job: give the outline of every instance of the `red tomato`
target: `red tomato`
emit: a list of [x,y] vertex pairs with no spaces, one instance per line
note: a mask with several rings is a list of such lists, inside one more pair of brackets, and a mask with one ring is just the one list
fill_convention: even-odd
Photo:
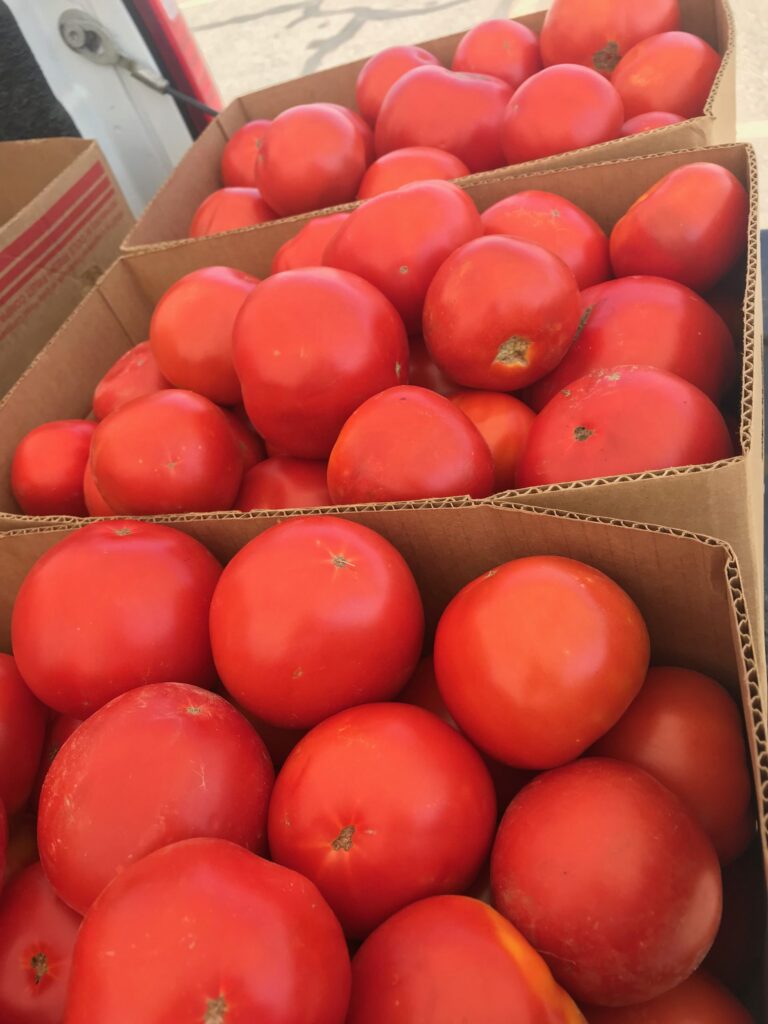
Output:
[[355,127],[364,144],[365,150],[365,161],[367,165],[373,161],[375,157],[374,137],[370,126],[358,113],[341,104],[333,103],[329,103],[325,105],[341,112],[350,120]]
[[289,108],[275,118],[262,140],[257,163],[257,181],[265,199],[279,216],[288,216],[353,200],[368,162],[366,139],[353,119],[335,105],[326,103],[310,103]]
[[717,930],[721,912],[721,881],[717,856],[707,836],[676,796],[638,767],[607,759],[589,757],[538,776],[515,797],[502,820],[492,852],[491,873],[493,903],[541,953],[555,977],[578,1001],[609,1006],[634,1004],[654,998],[686,979],[704,958]]
[[8,813],[12,814],[21,809],[28,799],[32,791],[42,751],[45,735],[46,715],[45,710],[30,690],[19,673],[13,657],[0,653],[0,798]]
[[367,400],[347,420],[330,455],[328,466],[328,487],[332,500],[339,504],[382,502],[465,495],[480,498],[493,492],[493,462],[488,446],[474,424],[443,396],[419,387],[404,386],[389,389]]
[[693,384],[715,401],[719,401],[732,382],[736,371],[736,354],[733,339],[723,320],[698,294],[676,282],[651,276],[631,276],[603,283],[582,292],[582,322],[577,337],[558,366],[528,390],[526,397],[534,409],[539,410],[561,390],[591,371],[621,365],[647,365],[674,373]]
[[179,531],[161,525],[144,522],[115,521],[89,524],[58,542],[36,561],[21,585],[13,609],[11,628],[12,645],[21,675],[41,701],[65,714],[84,718],[116,695],[143,684],[171,679],[203,685],[213,684],[214,674],[207,626],[211,598],[222,568],[199,542]]
[[465,896],[446,895],[421,900],[397,912],[367,938],[353,959],[352,996],[347,1024],[449,1024],[481,1020],[485,1024],[587,1024],[571,998],[555,982],[545,963],[517,930],[491,907]]
[[244,472],[252,468],[266,458],[266,454],[264,444],[260,437],[254,431],[244,412],[242,414],[228,409],[222,409],[242,456]]
[[439,181],[425,181],[411,184],[369,200],[355,209],[326,248],[323,259],[326,265],[357,274],[380,290],[394,305],[409,332],[418,332],[427,290],[439,267],[454,250],[482,234],[482,225],[479,213],[469,196],[453,183]]
[[169,383],[163,376],[152,353],[148,340],[130,349],[119,358],[101,379],[94,390],[93,401],[93,413],[97,420],[103,419],[111,412],[132,399],[169,387]]
[[422,338],[411,338],[409,344],[409,384],[430,390],[447,397],[454,396],[461,388],[449,379],[431,358]]
[[[641,688],[649,661],[649,636],[643,618],[632,600],[617,584],[596,569],[574,560],[550,555],[513,560],[470,582],[450,603],[439,621],[434,648],[435,672],[442,697],[454,719],[479,748],[504,763],[523,768],[550,768],[577,757],[618,720]],[[514,645],[509,642],[509,629],[514,629]],[[545,689],[536,681],[547,680]]]
[[338,213],[322,217],[315,217],[305,223],[296,234],[283,243],[274,255],[271,266],[271,273],[276,274],[282,271],[321,266],[326,247],[342,225],[349,218],[349,213]]
[[470,173],[466,165],[453,154],[437,148],[424,146],[413,146],[395,150],[384,155],[370,165],[362,179],[358,192],[358,199],[367,199],[383,193],[398,189],[404,185],[417,181],[438,179],[449,180],[464,177]]
[[679,26],[680,15],[678,0],[646,0],[642,3],[632,0],[554,0],[546,14],[540,37],[541,56],[545,65],[568,63],[582,64],[608,75],[613,70],[626,52],[639,41],[655,34],[675,29]]
[[648,1002],[634,1006],[616,1008],[586,1007],[590,1024],[753,1024],[753,1018],[747,1011],[721,984],[702,972],[696,972],[686,980],[666,993]]
[[83,481],[84,498],[88,516],[101,518],[106,517],[112,517],[116,514],[103,497],[97,487],[94,479],[92,467],[89,460],[86,464]]
[[631,118],[654,111],[672,111],[683,118],[696,117],[702,113],[720,65],[720,55],[700,37],[686,32],[673,31],[652,36],[638,43],[627,52],[611,75],[611,80],[622,99],[626,117]]
[[276,456],[269,458],[246,472],[235,506],[242,511],[257,509],[312,508],[332,505],[327,486],[327,466],[325,462]]
[[270,529],[246,545],[225,568],[212,600],[210,627],[214,658],[222,683],[240,704],[267,722],[283,727],[308,728],[348,706],[392,698],[409,678],[422,650],[424,617],[418,589],[406,562],[390,543],[370,529],[347,520],[317,516],[292,519]]
[[234,230],[267,222],[275,219],[278,215],[265,201],[259,188],[222,188],[210,194],[197,208],[189,228],[189,237],[195,238]]
[[312,882],[222,839],[190,839],[158,850],[132,865],[108,887],[84,920],[75,949],[66,1024],[178,1024],[183,1021],[217,1024],[344,1024],[350,989],[350,962],[340,927]]
[[87,516],[84,496],[83,477],[96,425],[93,421],[72,419],[48,422],[36,427],[24,436],[16,447],[11,465],[11,487],[13,495],[23,514],[35,516]]
[[424,338],[433,360],[454,380],[468,388],[507,391],[521,389],[551,371],[562,358],[572,340],[580,319],[579,291],[572,271],[557,257],[536,244],[496,235],[479,238],[459,248],[443,263],[429,287],[424,308]]
[[723,868],[723,912],[719,931],[703,966],[709,972],[734,991],[743,990],[754,976],[762,955],[766,923],[766,905],[765,878],[762,851],[759,840],[755,840],[748,851],[738,859]]
[[394,46],[385,49],[376,54],[365,63],[358,75],[356,83],[356,102],[361,114],[369,124],[374,125],[378,117],[382,103],[393,84],[407,72],[423,65],[436,65],[440,63],[434,55],[420,47],[414,46]]
[[494,492],[512,490],[515,486],[516,470],[527,440],[535,415],[527,405],[512,396],[496,392],[476,391],[463,391],[451,396],[451,400],[476,426],[489,447],[494,465]]
[[0,889],[2,889],[6,871],[6,860],[8,841],[8,825],[6,812],[2,800],[0,800]]
[[601,228],[588,214],[565,198],[552,193],[537,191],[524,191],[501,200],[485,210],[481,217],[485,234],[509,235],[518,239],[538,244],[561,258],[572,271],[580,290],[606,280],[611,274],[607,237]]
[[627,119],[619,132],[620,138],[682,122],[685,119],[677,114],[660,111],[652,111]]
[[278,446],[283,454],[319,460],[327,457],[347,417],[367,398],[407,378],[408,350],[404,326],[392,305],[374,286],[349,272],[323,267],[288,271],[267,279],[248,297],[234,329],[234,362],[242,385],[245,405],[252,423],[269,444]]
[[226,143],[222,152],[220,169],[222,185],[226,187],[241,187],[252,188],[256,187],[256,161],[261,141],[271,121],[263,119],[257,119],[246,123],[232,135]]
[[275,773],[265,747],[254,728],[224,699],[197,687],[174,683],[155,683],[120,695],[82,724],[59,751],[48,772],[41,793],[38,823],[38,843],[45,874],[62,900],[84,914],[106,885],[130,864],[157,849],[183,839],[205,836],[226,839],[259,852],[264,848],[267,807]]
[[672,467],[697,465],[729,458],[735,453],[727,426],[717,407],[698,388],[674,374],[646,366],[621,366],[592,372],[570,383],[541,410],[533,425],[518,470],[517,487],[536,487],[554,483],[640,473]]
[[[45,776],[55,757],[64,743],[83,721],[67,715],[55,715],[54,719],[48,728],[40,761],[35,785],[34,800],[35,810],[39,802],[40,793]],[[36,849],[36,821],[34,831]]]
[[36,820],[33,812],[26,811],[14,817],[8,826],[8,834],[4,880],[0,879],[0,889],[5,883],[6,889],[9,882],[38,859],[38,855],[36,839]]
[[232,347],[232,332],[235,319],[245,300],[258,284],[258,278],[227,267],[213,266],[197,270],[183,276],[164,293],[155,307],[150,324],[149,335],[152,352],[162,373],[174,386],[194,391],[220,404],[231,405],[240,401],[240,385],[233,366]]
[[5,1024],[61,1024],[64,1018],[73,949],[81,917],[59,900],[47,880],[39,863],[33,863],[11,882],[0,899],[0,1016]]
[[526,79],[541,69],[541,61],[536,33],[521,23],[507,19],[494,19],[477,24],[464,35],[457,46],[452,62],[452,70],[460,72],[473,72],[492,76],[507,82],[514,90]]
[[708,290],[729,271],[746,247],[749,210],[749,201],[745,189],[734,175],[724,167],[710,163],[694,163],[682,166],[666,175],[639,198],[615,225],[610,237],[610,253],[615,275],[648,274],[673,279],[701,292]]
[[478,753],[457,732],[426,711],[407,704],[369,704],[342,712],[319,724],[294,748],[277,778],[269,813],[269,844],[274,858],[314,880],[350,936],[362,938],[394,912],[422,897],[465,889],[473,880],[489,848],[495,822],[495,800],[492,782]]
[[414,146],[428,146],[445,150],[460,158],[472,173],[502,166],[505,162],[500,137],[505,108],[512,94],[511,86],[499,79],[484,75],[453,72],[441,67],[426,66],[417,68],[404,74],[389,91],[382,105],[375,131],[376,150],[379,156],[400,148]]
[[[723,863],[728,863],[744,852],[754,834],[751,775],[743,733],[742,715],[730,695],[714,680],[697,672],[681,668],[652,668],[639,694],[619,721],[593,748],[593,754],[630,762],[646,770],[680,798],[706,831]],[[701,757],[702,748],[708,751],[706,760]]]
[[507,108],[502,127],[502,142],[507,163],[516,164],[594,145],[614,139],[618,136],[625,118],[621,98],[611,82],[596,72],[577,64],[564,64],[544,69],[525,81],[516,91]]
[[96,486],[108,504],[120,514],[137,515],[223,510],[232,508],[243,475],[243,460],[238,444],[222,411],[208,399],[192,391],[171,389],[136,399],[119,409],[99,425],[91,449],[91,463]]

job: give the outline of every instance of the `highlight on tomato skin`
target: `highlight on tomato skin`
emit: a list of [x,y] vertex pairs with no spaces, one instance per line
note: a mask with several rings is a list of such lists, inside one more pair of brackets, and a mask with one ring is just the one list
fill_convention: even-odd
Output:
[[513,925],[487,905],[464,895],[436,896],[412,903],[379,926],[364,942],[352,960],[352,993],[347,1024],[438,1024],[442,1021],[478,1020],[478,1007],[482,1006],[483,1021],[513,1020],[519,1024],[534,1024],[535,1020],[552,1024],[586,1024],[583,1017],[567,993],[557,985],[544,962]]

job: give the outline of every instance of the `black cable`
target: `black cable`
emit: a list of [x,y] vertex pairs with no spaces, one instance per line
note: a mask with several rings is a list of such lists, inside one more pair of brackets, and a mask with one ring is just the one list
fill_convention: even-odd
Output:
[[219,111],[180,91],[169,85],[162,90],[164,94],[169,95],[179,102],[185,103],[198,109],[209,115],[214,117],[218,115]]

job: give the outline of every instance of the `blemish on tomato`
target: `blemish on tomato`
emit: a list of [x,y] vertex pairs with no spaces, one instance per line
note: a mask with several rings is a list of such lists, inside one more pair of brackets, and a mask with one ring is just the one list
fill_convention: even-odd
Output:
[[583,426],[577,426],[573,432],[575,440],[580,441],[584,441],[593,435],[594,431]]
[[331,846],[333,850],[349,852],[353,846],[352,837],[355,832],[355,826],[349,825],[342,828],[337,838],[332,841]]
[[514,365],[527,366],[529,362],[528,356],[531,345],[530,339],[520,336],[511,336],[502,342],[493,361],[499,363],[506,365]]

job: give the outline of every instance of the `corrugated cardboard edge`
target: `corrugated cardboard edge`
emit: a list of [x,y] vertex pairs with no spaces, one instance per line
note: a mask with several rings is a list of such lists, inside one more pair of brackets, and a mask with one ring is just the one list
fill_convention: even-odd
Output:
[[[490,176],[525,174],[613,159],[650,155],[703,145],[732,141],[735,136],[735,28],[733,15],[728,0],[711,0],[721,62],[701,116],[634,136],[617,139],[545,158],[457,179],[459,184],[486,179]],[[215,153],[248,118],[246,107],[262,94],[257,92],[236,98],[210,124],[181,160],[186,166],[202,158],[202,152],[209,149]],[[173,171],[154,196],[124,240],[121,250],[124,254],[164,245],[166,240],[140,241],[160,204],[175,186],[175,176]],[[413,44],[432,51],[453,50],[464,32]],[[325,70],[322,74],[357,72],[369,57]],[[512,19],[539,29],[545,11]],[[282,85],[296,88],[305,79],[295,79]],[[304,215],[311,216],[329,212],[331,207]],[[322,97],[306,97],[303,102],[316,101]],[[282,87],[274,86],[262,92],[271,92]],[[278,218],[274,223],[293,218]]]

